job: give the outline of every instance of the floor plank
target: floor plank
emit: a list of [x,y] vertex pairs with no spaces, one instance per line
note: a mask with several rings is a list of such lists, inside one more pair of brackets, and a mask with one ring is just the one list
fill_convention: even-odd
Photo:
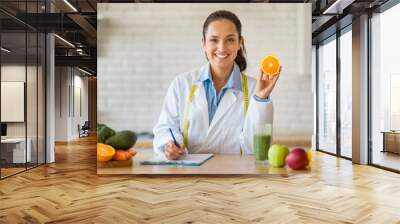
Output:
[[400,170],[400,154],[398,154],[390,152],[382,152],[378,150],[374,151],[372,160],[374,164],[386,167],[397,170]]
[[348,161],[318,152],[314,154],[314,161],[311,173],[286,177],[278,176],[220,176],[148,177],[114,176],[101,177],[96,175],[96,159],[95,138],[89,137],[66,144],[58,143],[56,147],[56,163],[42,166],[0,181],[0,223],[400,223],[400,179],[400,175],[368,166],[355,165]]

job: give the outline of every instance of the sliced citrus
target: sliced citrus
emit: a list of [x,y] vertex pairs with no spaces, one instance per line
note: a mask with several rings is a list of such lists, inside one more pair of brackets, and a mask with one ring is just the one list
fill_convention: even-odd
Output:
[[280,63],[278,58],[276,56],[272,55],[268,55],[264,57],[261,62],[261,68],[264,74],[271,76],[277,75],[279,71],[280,67]]
[[102,161],[100,162],[108,161],[112,159],[116,151],[115,150],[112,146],[101,143],[97,143],[97,161]]

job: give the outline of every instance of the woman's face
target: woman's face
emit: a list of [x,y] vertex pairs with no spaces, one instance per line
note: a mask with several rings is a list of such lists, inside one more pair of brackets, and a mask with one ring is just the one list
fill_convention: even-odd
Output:
[[211,22],[208,26],[207,32],[205,34],[205,39],[203,39],[203,48],[205,51],[210,62],[212,67],[217,67],[223,69],[230,69],[233,65],[235,59],[240,48],[240,42],[239,35],[234,23],[225,19],[222,19]]

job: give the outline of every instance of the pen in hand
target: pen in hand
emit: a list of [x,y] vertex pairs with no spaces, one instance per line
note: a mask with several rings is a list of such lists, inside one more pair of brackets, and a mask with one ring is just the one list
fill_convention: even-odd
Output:
[[[174,145],[179,148],[181,148],[176,140],[176,139],[173,133],[171,128],[169,128],[169,131],[173,139]],[[184,154],[187,154],[188,153],[186,148],[185,147]]]

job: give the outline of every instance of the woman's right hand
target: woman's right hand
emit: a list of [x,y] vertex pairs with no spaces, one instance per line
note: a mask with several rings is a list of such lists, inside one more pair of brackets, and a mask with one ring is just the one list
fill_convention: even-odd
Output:
[[175,160],[179,158],[180,156],[184,155],[186,146],[183,144],[180,145],[180,147],[178,147],[170,140],[166,145],[164,150],[166,158],[170,160]]

